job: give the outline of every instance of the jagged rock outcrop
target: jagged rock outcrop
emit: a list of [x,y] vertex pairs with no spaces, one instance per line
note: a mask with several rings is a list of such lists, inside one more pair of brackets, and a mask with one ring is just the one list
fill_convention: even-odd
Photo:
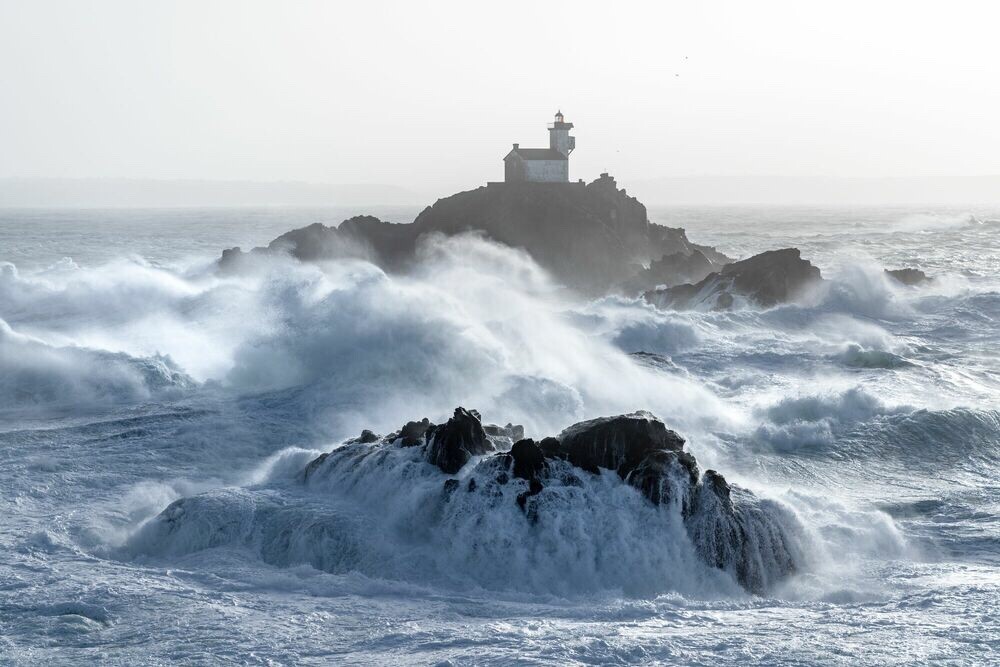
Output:
[[658,450],[676,452],[682,451],[685,440],[647,412],[641,411],[627,415],[600,418],[579,423],[565,429],[558,437],[561,444],[559,455],[574,465],[595,474],[600,467],[615,471],[624,479],[639,465],[648,453]]
[[427,432],[426,459],[431,463],[439,467],[443,472],[451,474],[457,473],[473,456],[478,456],[495,450],[492,443],[487,437],[477,413],[459,407],[445,424],[435,427]]
[[514,477],[531,481],[539,479],[545,467],[545,454],[537,444],[531,439],[523,439],[515,442],[510,451],[512,459],[512,473]]
[[[670,228],[650,223],[645,206],[618,187],[614,179],[606,174],[591,183],[498,183],[442,198],[419,214],[412,224],[392,224],[370,216],[358,216],[333,227],[316,224],[288,232],[266,246],[244,253],[237,248],[225,250],[218,265],[225,270],[237,270],[250,256],[285,253],[306,262],[351,257],[369,260],[390,271],[404,271],[414,259],[419,239],[435,233],[450,235],[474,231],[509,246],[524,249],[559,281],[586,294],[602,294],[626,288],[636,293],[662,283],[649,281],[671,273],[670,264],[676,261],[684,266],[676,272],[693,278],[705,260],[716,269],[729,260],[714,249],[690,243],[683,229]],[[655,262],[653,273],[643,267]]]
[[[699,472],[695,458],[689,453],[682,451],[672,451],[656,450],[648,453],[642,460],[628,475],[625,481],[637,489],[655,505],[670,504],[675,498],[674,489],[692,488],[697,484]],[[689,494],[683,492],[678,498],[681,504],[682,513],[686,516],[691,513],[691,500]]]
[[398,433],[398,437],[402,446],[415,446],[423,444],[426,435],[429,430],[435,428],[436,425],[430,423],[426,417],[419,421],[412,421],[405,424]]
[[796,247],[762,253],[741,261],[731,263],[695,284],[687,284],[648,292],[643,296],[647,301],[660,308],[687,309],[700,307],[721,310],[732,308],[737,297],[741,297],[759,306],[770,307],[790,301],[822,281],[820,270],[802,257]]
[[366,429],[362,431],[362,432],[357,441],[361,443],[366,444],[376,442],[379,440],[378,436],[370,430]]
[[693,493],[693,508],[685,522],[686,528],[700,555],[710,565],[731,572],[744,588],[754,593],[763,594],[782,578],[797,570],[802,556],[796,547],[796,531],[801,529],[789,511],[779,505],[762,501],[746,490],[729,484],[722,475],[713,470],[707,470]]
[[652,261],[647,269],[642,270],[626,283],[625,291],[629,293],[638,293],[657,288],[666,288],[682,284],[699,282],[712,273],[720,270],[728,262],[728,258],[718,263],[711,261],[702,250],[694,246],[691,253],[676,252]]
[[[418,451],[418,458],[437,467],[447,478],[442,481],[442,502],[454,502],[463,494],[482,494],[486,506],[507,500],[520,508],[527,521],[545,530],[547,490],[564,500],[566,487],[583,487],[586,477],[611,474],[633,488],[654,505],[676,513],[698,554],[709,565],[729,572],[746,590],[761,594],[800,566],[802,556],[799,547],[801,527],[790,512],[773,502],[761,500],[748,491],[729,484],[720,473],[710,470],[701,475],[695,458],[684,449],[685,440],[647,411],[590,420],[569,426],[556,438],[514,440],[507,450],[495,451],[494,442],[510,442],[513,435],[523,435],[523,429],[515,425],[484,427],[477,411],[458,408],[446,424],[435,426],[426,419],[407,423],[412,437],[418,440],[419,451],[396,432],[371,445],[366,434],[309,463],[302,474],[305,481],[331,473],[331,466],[355,466],[370,456],[391,449]],[[474,466],[469,462],[476,456],[482,457]]]
[[929,282],[932,279],[925,274],[922,270],[913,268],[902,268],[893,270],[885,269],[884,271],[887,276],[904,285],[910,286],[914,286]]

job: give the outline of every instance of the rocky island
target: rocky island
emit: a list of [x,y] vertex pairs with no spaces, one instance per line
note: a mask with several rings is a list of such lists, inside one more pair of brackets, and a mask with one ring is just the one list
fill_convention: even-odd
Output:
[[[498,182],[440,199],[408,224],[386,222],[372,216],[355,216],[333,227],[318,223],[284,233],[265,246],[245,252],[238,247],[224,250],[218,264],[221,271],[237,271],[257,257],[285,254],[305,262],[352,258],[368,260],[390,273],[406,272],[416,260],[420,243],[434,235],[481,234],[492,241],[523,250],[560,283],[587,298],[615,294],[641,296],[657,308],[727,310],[743,304],[768,308],[797,299],[824,282],[820,270],[793,248],[766,251],[737,262],[710,246],[693,243],[684,230],[651,223],[644,205],[619,187],[613,177],[605,173],[591,183]],[[932,280],[917,268],[885,270],[886,277],[899,285],[919,286]]]
[[246,253],[235,247],[223,252],[219,267],[234,271],[250,256],[283,252],[306,262],[347,257],[366,259],[391,272],[405,271],[414,259],[419,240],[433,234],[452,235],[476,231],[497,242],[527,251],[533,259],[558,281],[586,296],[602,295],[617,292],[638,294],[647,289],[701,279],[732,260],[713,248],[690,242],[683,229],[666,227],[650,222],[644,205],[621,188],[612,177],[606,174],[590,183],[499,182],[444,198],[423,210],[411,224],[395,224],[364,215],[345,220],[337,227],[318,223],[283,234],[264,248],[256,248]]

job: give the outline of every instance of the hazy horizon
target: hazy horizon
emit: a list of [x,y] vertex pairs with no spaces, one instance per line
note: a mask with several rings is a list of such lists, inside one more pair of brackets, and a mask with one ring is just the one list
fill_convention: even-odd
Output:
[[[0,75],[5,83],[5,104],[0,106],[0,179],[98,179],[379,184],[414,192],[420,202],[502,178],[501,159],[514,141],[524,146],[546,145],[545,125],[560,108],[574,124],[579,147],[571,158],[570,177],[590,180],[605,170],[649,203],[684,201],[683,193],[658,192],[653,182],[693,183],[687,201],[786,203],[928,202],[928,185],[937,202],[954,203],[988,196],[1000,181],[1000,60],[993,56],[993,6],[963,2],[943,14],[931,3],[880,4],[842,3],[820,12],[790,2],[602,5],[512,3],[486,9],[450,1],[423,8],[400,2],[374,2],[359,6],[317,2],[277,5],[255,2],[140,4],[119,1],[18,3],[0,0]],[[893,182],[885,193],[866,185],[854,193],[850,182]],[[780,191],[782,181],[803,189],[795,194]]]
[[[80,178],[0,178],[0,209],[103,208],[266,207],[325,207],[399,205],[422,207],[455,193],[443,190],[416,190],[388,183],[324,183],[285,180],[279,181],[175,179]],[[618,182],[619,186],[648,206],[699,206],[846,207],[995,206],[1000,204],[1000,176],[983,176],[976,178],[846,178],[827,177],[694,175]],[[469,182],[455,191],[476,189],[485,183]]]

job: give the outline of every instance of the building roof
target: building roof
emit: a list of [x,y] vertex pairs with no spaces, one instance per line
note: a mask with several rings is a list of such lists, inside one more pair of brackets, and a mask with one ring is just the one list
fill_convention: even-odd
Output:
[[516,154],[525,160],[567,160],[567,156],[557,150],[548,148],[538,149],[515,148],[511,150],[507,157],[513,154]]

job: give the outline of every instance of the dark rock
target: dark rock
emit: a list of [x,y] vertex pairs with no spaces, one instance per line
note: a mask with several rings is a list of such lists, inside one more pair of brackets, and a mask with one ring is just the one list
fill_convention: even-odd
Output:
[[507,431],[509,437],[515,442],[519,440],[524,439],[524,427],[521,425],[516,425],[509,423],[504,427]]
[[558,439],[550,436],[542,439],[537,444],[539,448],[547,458],[565,458],[564,453],[561,448],[561,444]]
[[237,269],[245,256],[240,247],[234,247],[223,250],[219,262],[220,269],[227,270]]
[[400,444],[405,447],[415,446],[424,444],[425,436],[429,430],[435,427],[426,417],[419,422],[413,421],[409,422],[403,426],[398,435],[399,439],[401,440]]
[[649,268],[639,271],[636,276],[626,284],[625,292],[633,294],[656,288],[665,288],[687,283],[694,283],[702,280],[710,274],[721,269],[726,263],[716,264],[709,260],[701,250],[692,248],[690,252],[680,251],[665,255],[658,259],[651,262]]
[[303,479],[307,480],[320,468],[330,455],[330,453],[323,453],[308,463],[303,471]]
[[666,372],[675,373],[686,374],[685,370],[679,366],[669,357],[664,355],[642,351],[630,352],[629,356],[639,363],[647,367]]
[[444,472],[450,474],[457,473],[471,457],[488,453],[494,449],[483,429],[479,418],[471,412],[459,407],[445,425],[437,426],[427,434],[428,441],[425,460],[437,466]]
[[[543,489],[541,482],[536,479],[531,479],[529,482],[529,488],[528,490],[517,495],[516,502],[523,511],[527,512],[526,506],[529,498],[539,494]],[[533,512],[531,517],[533,521],[537,520],[537,512]]]
[[366,429],[362,431],[362,432],[357,441],[358,442],[366,444],[372,443],[378,441],[378,436],[373,432]]
[[685,441],[677,433],[668,429],[649,412],[641,411],[627,415],[600,418],[576,424],[563,431],[559,437],[561,451],[569,462],[585,470],[596,473],[599,468],[614,470],[624,479],[638,466],[649,452],[657,450],[681,452]]
[[484,425],[484,429],[487,434],[492,436],[509,438],[511,442],[515,442],[524,438],[524,431],[523,426],[509,423],[505,426],[501,426],[493,424]]
[[724,506],[728,508],[732,508],[731,493],[731,487],[722,475],[714,470],[710,469],[705,472],[703,480],[704,486],[715,495]]
[[885,274],[889,277],[904,285],[911,286],[919,285],[930,281],[931,279],[921,270],[913,268],[904,268],[900,269],[892,270],[885,269]]
[[545,467],[545,457],[543,451],[530,439],[522,439],[515,443],[510,451],[513,461],[513,467],[512,472],[514,477],[529,480],[534,480],[538,479]]
[[449,496],[457,490],[461,481],[457,479],[452,478],[445,481],[443,488],[446,495]]
[[719,252],[715,247],[691,243],[690,246],[704,255],[714,266],[721,267],[733,262],[734,260],[723,253]]
[[734,296],[742,296],[764,307],[770,307],[793,300],[812,286],[822,282],[820,270],[808,261],[801,258],[799,249],[793,248],[763,252],[745,260],[729,264],[695,284],[686,284],[645,293],[644,297],[647,301],[660,308],[683,309],[706,305],[719,310],[731,308],[734,302]]
[[764,594],[779,580],[795,572],[802,557],[797,547],[800,538],[793,533],[802,529],[791,514],[772,501],[761,500],[746,490],[732,486],[717,472],[710,470],[705,473],[698,488],[690,516],[685,519],[685,526],[699,554],[708,564],[731,573],[741,586],[754,594]]
[[680,491],[682,511],[687,514],[690,509],[689,491],[697,484],[699,472],[695,458],[687,452],[656,450],[648,453],[641,462],[626,478],[627,483],[636,488],[654,504],[669,504],[673,499],[674,494]]

